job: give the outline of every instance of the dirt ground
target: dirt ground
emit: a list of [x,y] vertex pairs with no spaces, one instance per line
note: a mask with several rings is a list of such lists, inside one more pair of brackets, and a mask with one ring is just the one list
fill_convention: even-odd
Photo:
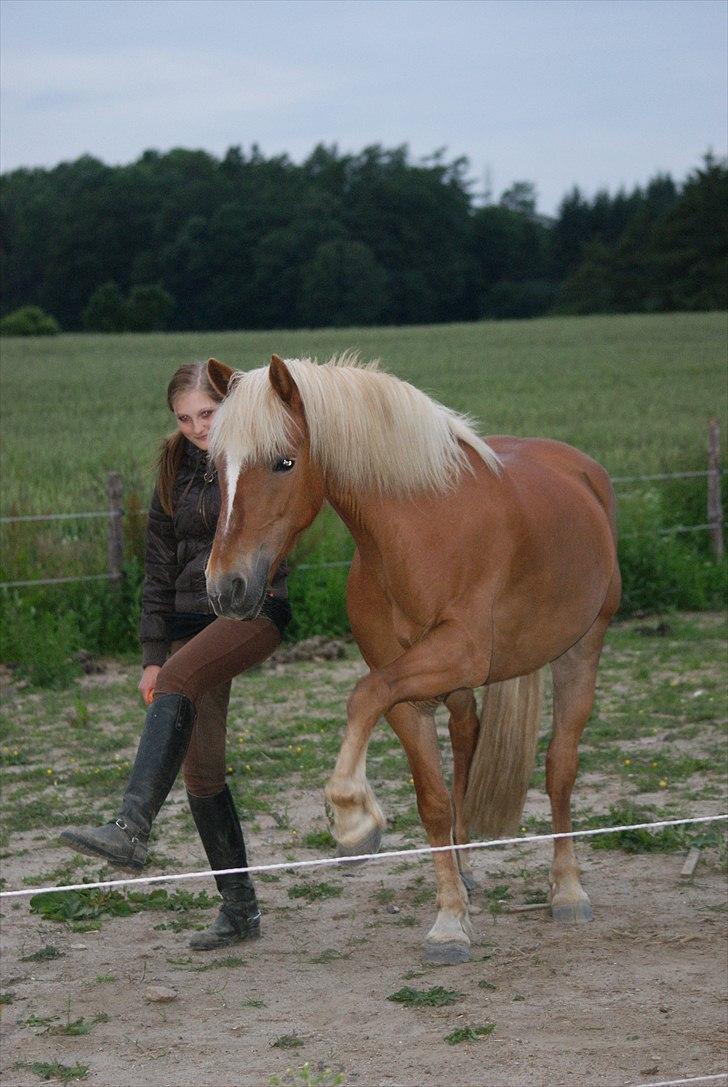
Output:
[[[726,882],[717,849],[705,849],[692,880],[680,879],[684,853],[638,854],[593,849],[584,843],[577,848],[596,917],[591,925],[556,925],[544,910],[514,913],[494,907],[488,890],[507,885],[507,906],[524,903],[535,889],[545,890],[551,846],[542,844],[484,850],[473,855],[479,889],[473,894],[475,938],[471,963],[447,967],[422,967],[420,946],[434,918],[434,880],[429,861],[377,861],[345,873],[339,868],[281,875],[257,880],[264,924],[262,940],[205,955],[187,950],[188,932],[158,927],[171,917],[154,910],[105,919],[99,931],[79,932],[29,913],[27,899],[2,900],[2,991],[11,995],[2,1008],[2,1084],[8,1087],[38,1083],[42,1074],[65,1077],[88,1070],[83,1082],[111,1087],[221,1087],[281,1083],[381,1087],[476,1085],[484,1087],[611,1087],[718,1073],[726,1068]],[[69,859],[54,837],[40,827],[13,834],[13,851],[3,859],[4,888],[11,889]],[[312,852],[291,852],[290,831],[266,815],[251,838],[253,862],[280,861]],[[321,824],[321,788],[293,785],[284,796],[291,827]],[[458,994],[450,1005],[413,1007],[386,999],[406,986],[425,991],[439,985]],[[187,839],[165,849],[169,870],[204,866]],[[604,807],[606,786],[588,778],[579,791],[580,805]],[[332,897],[291,898],[290,887],[300,882],[333,887]],[[159,838],[163,840],[183,802],[178,788],[160,816]],[[314,666],[329,675],[338,668],[347,683],[362,667],[349,659]],[[449,1045],[446,1034],[495,1024],[489,1035]],[[150,1003],[145,994],[151,985],[168,986],[176,996],[170,1003]],[[688,813],[720,813],[723,801],[696,797]],[[526,811],[544,817],[548,809],[541,789],[530,792]],[[64,1026],[103,1015],[87,1034],[58,1033]],[[297,684],[301,663],[276,665],[289,685]],[[60,955],[44,961],[22,961],[50,944]],[[212,892],[210,880],[176,886]],[[405,840],[393,832],[382,847],[395,848]],[[120,669],[115,674],[130,685],[136,671]]]

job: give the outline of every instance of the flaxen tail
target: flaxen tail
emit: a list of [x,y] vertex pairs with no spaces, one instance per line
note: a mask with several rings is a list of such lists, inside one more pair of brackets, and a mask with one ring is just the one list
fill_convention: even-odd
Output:
[[464,819],[473,836],[492,838],[511,836],[518,830],[529,781],[534,767],[543,700],[543,669],[535,673],[487,686],[484,691],[480,733],[470,769],[464,804]]

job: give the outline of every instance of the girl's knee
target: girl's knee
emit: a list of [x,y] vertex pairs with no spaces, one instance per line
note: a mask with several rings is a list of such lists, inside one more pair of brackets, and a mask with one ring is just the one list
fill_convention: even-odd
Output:
[[187,793],[195,797],[203,798],[216,795],[224,789],[226,783],[224,766],[218,771],[192,763],[183,765],[182,772],[183,779]]

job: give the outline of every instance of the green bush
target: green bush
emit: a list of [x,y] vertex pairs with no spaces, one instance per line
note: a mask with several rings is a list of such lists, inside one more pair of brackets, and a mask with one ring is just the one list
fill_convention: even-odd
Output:
[[114,280],[99,286],[90,297],[82,315],[84,327],[90,331],[109,333],[129,331],[138,332],[160,331],[167,327],[174,305],[174,297],[159,284],[134,286],[126,299]]
[[60,331],[60,327],[57,321],[37,306],[29,305],[20,308],[4,316],[0,321],[0,334],[11,336],[42,336],[57,335]]
[[138,285],[133,288],[126,303],[126,327],[131,331],[143,332],[148,331],[159,331],[167,328],[170,316],[174,307],[174,300],[171,294],[161,286],[154,285]]
[[22,589],[0,593],[0,660],[10,665],[35,685],[47,687],[66,687],[80,671],[78,652],[83,650],[93,655],[127,655],[139,652],[138,629],[142,572],[136,560],[125,564],[125,577],[120,585],[96,582]]
[[30,680],[34,685],[44,687],[66,687],[81,670],[77,658],[81,637],[76,617],[71,613],[36,612],[33,606],[19,609],[13,618],[12,625],[3,621],[2,642],[2,659],[15,665],[20,675]]
[[655,485],[635,487],[619,497],[620,527],[619,560],[623,583],[623,592],[620,613],[626,616],[642,611],[656,611],[674,608],[701,609],[721,607],[725,598],[726,562],[718,562],[711,556],[707,531],[676,533],[670,531],[679,525],[688,526],[705,523],[705,483],[701,487],[696,479],[662,481]]
[[298,641],[320,634],[335,636],[347,633],[349,625],[345,602],[345,589],[349,566],[342,566],[318,568],[313,565],[293,572],[289,580],[289,590],[293,619],[287,631],[287,640]]
[[99,286],[92,294],[82,315],[84,329],[97,332],[113,332],[124,331],[127,326],[127,307],[118,285],[113,280]]

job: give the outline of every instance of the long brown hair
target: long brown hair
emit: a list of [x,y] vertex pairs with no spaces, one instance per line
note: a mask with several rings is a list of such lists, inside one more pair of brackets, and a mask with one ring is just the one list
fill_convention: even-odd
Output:
[[[175,482],[182,462],[185,437],[178,429],[162,441],[157,463],[157,491],[162,508],[168,515],[173,516],[173,498]],[[209,380],[206,362],[186,363],[177,369],[170,380],[167,390],[167,403],[170,411],[174,411],[174,400],[182,393],[200,391],[217,403],[222,402],[222,397]]]

